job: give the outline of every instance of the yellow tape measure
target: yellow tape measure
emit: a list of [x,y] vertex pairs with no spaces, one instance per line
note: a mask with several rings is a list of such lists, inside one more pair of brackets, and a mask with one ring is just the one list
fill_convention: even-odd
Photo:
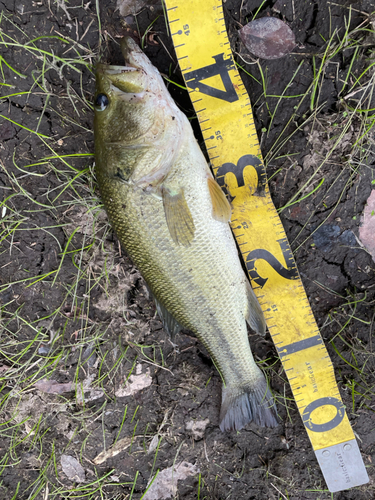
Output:
[[170,29],[180,67],[201,127],[216,179],[232,200],[232,229],[239,245],[255,292],[263,309],[268,327],[291,385],[298,408],[330,491],[339,491],[368,482],[368,477],[338,390],[331,362],[314,318],[281,222],[271,199],[252,114],[250,100],[234,62],[227,34],[221,0],[165,0]]

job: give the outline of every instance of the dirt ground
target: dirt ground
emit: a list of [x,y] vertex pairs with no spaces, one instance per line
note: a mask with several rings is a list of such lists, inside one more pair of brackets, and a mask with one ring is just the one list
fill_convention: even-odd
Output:
[[[107,222],[93,172],[93,129],[94,64],[99,56],[105,61],[122,64],[118,39],[128,32],[141,43],[154,65],[174,83],[166,82],[174,99],[190,118],[200,144],[204,147],[196,118],[181,76],[161,4],[154,2],[135,16],[120,17],[115,0],[0,0],[1,65],[0,136],[0,214],[1,218],[0,285],[1,321],[0,336],[0,499],[90,498],[113,499],[141,498],[154,474],[185,461],[186,478],[178,481],[176,499],[304,499],[367,500],[375,497],[375,369],[372,339],[375,313],[375,263],[357,239],[362,213],[375,183],[374,118],[375,101],[373,93],[375,55],[374,6],[372,0],[324,2],[294,0],[276,1],[230,0],[224,3],[225,18],[232,47],[251,101],[275,207],[283,208],[297,192],[299,202],[279,211],[313,310],[333,363],[340,391],[370,478],[369,484],[340,493],[329,494],[269,333],[264,339],[250,333],[253,354],[266,370],[283,424],[271,431],[251,424],[239,432],[221,433],[218,426],[222,382],[203,346],[187,331],[177,336],[175,349],[162,327],[141,276],[124,253]],[[297,49],[282,59],[260,62],[246,53],[238,37],[237,28],[251,20],[261,5],[257,17],[272,15],[286,21],[296,35]],[[101,458],[97,455],[116,444],[119,452]]]

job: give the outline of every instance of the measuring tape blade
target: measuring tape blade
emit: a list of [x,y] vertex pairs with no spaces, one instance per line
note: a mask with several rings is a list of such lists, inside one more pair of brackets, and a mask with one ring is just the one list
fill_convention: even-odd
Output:
[[234,62],[226,29],[221,0],[164,0],[175,50],[184,79],[198,118],[216,179],[232,201],[232,215],[231,226],[242,254],[255,292],[262,307],[268,327],[288,378],[302,419],[330,491],[334,492],[367,483],[368,477],[336,383],[332,364],[309,305],[283,226],[270,197],[266,175],[253,118],[250,100]]

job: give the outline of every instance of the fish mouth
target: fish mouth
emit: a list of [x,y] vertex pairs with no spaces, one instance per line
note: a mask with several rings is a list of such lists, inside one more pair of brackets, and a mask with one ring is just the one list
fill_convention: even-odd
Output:
[[116,96],[133,104],[137,104],[146,97],[159,96],[164,95],[164,85],[159,72],[133,39],[129,37],[124,37],[121,41],[121,48],[125,62],[125,66],[115,65],[110,65],[98,63],[96,68],[97,72],[97,78],[102,88],[114,93]]
[[117,94],[123,93],[130,94],[134,94],[134,98],[137,100],[142,97],[149,86],[149,80],[148,76],[150,69],[148,66],[152,67],[146,56],[141,50],[133,39],[129,37],[124,37],[121,41],[121,48],[125,61],[125,65],[110,65],[98,63],[96,68],[98,73],[102,75],[107,80],[110,90]]
[[102,71],[108,75],[117,75],[122,73],[143,70],[150,64],[146,56],[131,37],[125,37],[121,39],[121,50],[125,61],[125,65],[110,65],[98,63],[97,68]]
[[137,44],[131,37],[128,36],[121,39],[121,50],[125,61],[126,67],[137,69],[141,69],[145,67],[149,61],[143,52]]

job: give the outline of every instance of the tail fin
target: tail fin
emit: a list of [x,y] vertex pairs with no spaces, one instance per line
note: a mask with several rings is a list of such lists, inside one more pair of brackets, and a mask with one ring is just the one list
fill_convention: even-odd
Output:
[[276,407],[270,390],[264,375],[260,373],[254,382],[243,386],[229,386],[223,387],[222,398],[222,404],[220,416],[220,431],[239,430],[252,421],[258,425],[265,427],[276,427],[278,424]]

